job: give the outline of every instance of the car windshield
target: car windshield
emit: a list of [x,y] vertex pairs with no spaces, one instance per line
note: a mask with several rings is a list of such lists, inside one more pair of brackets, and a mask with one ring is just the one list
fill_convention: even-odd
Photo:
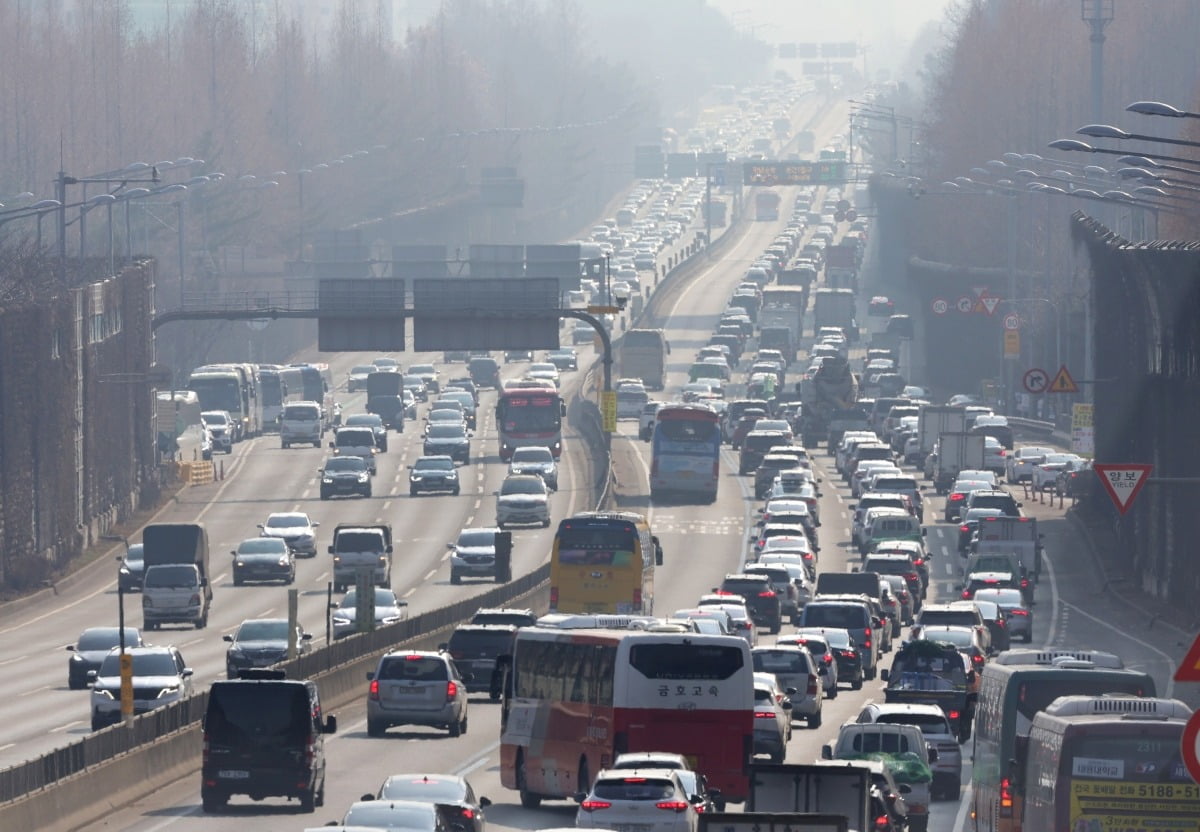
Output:
[[235,641],[284,641],[288,639],[288,623],[286,619],[263,619],[259,620],[251,620],[243,622],[237,632]]
[[319,418],[319,408],[311,405],[300,406],[290,405],[285,407],[283,417],[286,420],[315,420]]
[[414,470],[421,471],[454,471],[454,463],[450,458],[442,459],[423,458],[418,460],[414,466]]
[[492,529],[485,530],[465,530],[460,533],[457,543],[457,547],[494,547],[496,531]]
[[922,632],[922,637],[931,640],[948,642],[959,648],[970,647],[974,645],[974,631],[966,628],[931,628]]
[[548,463],[553,462],[553,456],[549,449],[541,446],[526,446],[514,450],[511,461],[514,463]]
[[[172,655],[165,652],[155,652],[151,653],[133,653],[133,673],[134,677],[159,676],[174,676],[178,674],[178,668]],[[106,656],[100,668],[98,676],[103,677],[114,677],[120,675],[120,653],[114,652]]]
[[[93,651],[106,650],[119,645],[120,637],[120,629],[114,628],[97,628],[85,631],[80,637],[76,646],[77,651]],[[137,645],[140,641],[136,628],[125,628],[125,637],[126,647]]]
[[268,520],[266,526],[273,528],[298,528],[308,526],[310,521],[303,515],[272,515]]
[[981,589],[976,592],[975,599],[977,602],[982,601],[990,601],[1004,607],[1019,606],[1023,606],[1023,598],[1019,589]]
[[409,367],[409,373],[413,375],[436,375],[436,371],[432,364],[414,364]]
[[343,423],[346,426],[359,426],[382,427],[382,420],[380,416],[373,414],[355,414],[346,418]]
[[342,825],[346,826],[363,827],[385,830],[432,830],[437,828],[434,805],[399,805],[385,801],[372,801],[353,804],[343,818]]
[[400,776],[388,777],[381,789],[379,797],[386,800],[403,799],[411,799],[427,802],[454,802],[466,800],[466,790],[461,780],[435,779],[425,776]]
[[[395,594],[392,590],[381,588],[374,588],[375,597],[374,604],[377,609],[381,607],[394,607],[398,606]],[[341,609],[354,609],[357,605],[357,593],[355,589],[350,589],[343,598],[339,606]]]
[[207,424],[214,425],[226,425],[228,422],[228,418],[226,414],[222,412],[206,412],[201,415],[203,419]]
[[541,479],[523,478],[511,478],[504,481],[501,490],[501,495],[520,494],[546,494],[545,486]]
[[532,363],[529,368],[529,372],[542,372],[552,374],[557,374],[557,369],[555,365],[551,363]]
[[360,457],[334,457],[327,461],[324,466],[326,473],[345,472],[363,472],[367,470],[365,461]]
[[938,714],[906,713],[886,713],[878,716],[876,722],[880,723],[910,725],[914,725],[920,728],[924,734],[941,735],[952,733],[948,723],[944,717]]
[[627,778],[598,780],[593,788],[593,797],[602,800],[637,801],[659,801],[668,800],[675,796],[676,792],[673,782],[666,779],[651,779],[637,776]]
[[350,371],[350,375],[362,375],[369,374],[377,370],[377,365],[355,365]]
[[261,537],[244,540],[240,543],[237,550],[239,555],[252,554],[273,554],[279,555],[287,553],[287,544],[282,539]]
[[436,424],[431,426],[427,435],[432,438],[465,438],[466,435],[464,426],[459,422],[447,424]]

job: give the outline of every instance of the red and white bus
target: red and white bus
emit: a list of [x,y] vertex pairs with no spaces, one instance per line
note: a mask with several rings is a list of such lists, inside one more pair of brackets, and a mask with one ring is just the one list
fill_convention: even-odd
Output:
[[507,385],[500,391],[496,407],[496,416],[500,456],[503,461],[509,462],[516,447],[536,445],[547,447],[556,459],[560,457],[562,449],[562,419],[566,408],[552,383],[532,382],[518,382]]
[[[523,627],[517,634],[501,715],[501,775],[503,786],[519,791],[523,807],[534,808],[544,799],[567,798],[590,789],[592,778],[622,753],[634,751],[663,751],[683,754],[728,801],[743,801],[748,793],[748,767],[753,751],[753,668],[747,641],[736,636],[650,632],[631,629],[573,629],[558,620],[554,627]],[[595,623],[595,616],[579,616],[581,624]]]

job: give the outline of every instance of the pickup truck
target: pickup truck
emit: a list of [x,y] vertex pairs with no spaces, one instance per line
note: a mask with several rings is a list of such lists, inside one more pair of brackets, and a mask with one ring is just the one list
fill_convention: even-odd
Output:
[[327,548],[333,559],[333,580],[335,592],[344,592],[348,587],[356,584],[359,572],[364,569],[372,570],[375,586],[390,587],[391,556],[393,551],[391,526],[387,524],[340,524],[334,528],[332,544]]

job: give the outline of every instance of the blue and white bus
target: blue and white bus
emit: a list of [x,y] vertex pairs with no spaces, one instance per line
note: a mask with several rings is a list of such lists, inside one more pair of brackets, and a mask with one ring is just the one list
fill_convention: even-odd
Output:
[[655,424],[652,440],[652,456],[650,476],[651,499],[698,499],[710,503],[716,501],[720,472],[720,449],[721,435],[718,414],[712,409],[699,405],[671,404],[659,408],[655,416]]

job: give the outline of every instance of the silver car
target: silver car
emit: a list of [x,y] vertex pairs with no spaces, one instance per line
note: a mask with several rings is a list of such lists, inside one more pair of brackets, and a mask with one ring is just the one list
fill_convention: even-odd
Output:
[[445,728],[453,738],[466,733],[468,724],[468,695],[466,682],[449,654],[441,652],[399,650],[382,655],[375,671],[367,673],[369,688],[367,702],[368,736],[381,737],[388,727],[398,725],[415,725]]
[[537,524],[545,528],[550,526],[549,496],[546,483],[541,476],[520,474],[506,477],[496,495],[496,525],[501,529],[513,524]]
[[1008,588],[986,589],[977,589],[974,594],[974,600],[991,601],[1001,608],[1007,617],[1007,627],[1010,640],[1015,642],[1019,636],[1025,644],[1031,643],[1033,636],[1033,612],[1024,602],[1021,590]]
[[820,675],[816,661],[803,645],[777,645],[752,648],[753,667],[755,671],[773,674],[792,703],[791,716],[792,720],[804,718],[809,729],[819,728],[822,721],[822,691]]
[[[397,598],[392,590],[381,587],[374,587],[374,624],[376,628],[404,620],[408,617],[408,602]],[[334,638],[339,639],[355,634],[357,630],[357,614],[358,598],[356,589],[350,589],[332,614],[332,626]]]

